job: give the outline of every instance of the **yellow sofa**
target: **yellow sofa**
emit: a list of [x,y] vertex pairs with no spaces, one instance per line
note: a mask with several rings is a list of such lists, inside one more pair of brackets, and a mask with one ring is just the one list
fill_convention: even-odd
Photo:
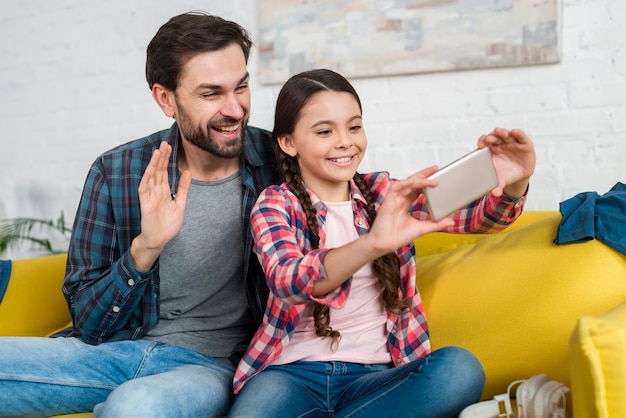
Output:
[[[416,240],[417,282],[425,305],[433,348],[449,345],[462,346],[475,353],[484,366],[487,378],[483,399],[505,392],[509,383],[543,373],[571,387],[575,417],[626,416],[626,373],[616,374],[611,371],[626,371],[626,336],[626,298],[626,256],[596,240],[578,244],[556,245],[552,244],[561,216],[557,211],[526,211],[513,225],[501,233],[488,235],[433,233]],[[13,261],[10,281],[0,305],[0,335],[47,335],[69,323],[69,316],[60,288],[64,272],[65,254]]]

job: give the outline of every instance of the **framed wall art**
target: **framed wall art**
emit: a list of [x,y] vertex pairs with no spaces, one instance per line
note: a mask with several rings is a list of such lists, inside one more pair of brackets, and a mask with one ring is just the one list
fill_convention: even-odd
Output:
[[258,0],[259,37],[256,42],[260,52],[260,82],[269,84],[284,82],[289,76],[304,70],[323,67],[338,71],[348,77],[366,77],[526,65],[557,63],[560,59],[560,0],[392,0],[380,1],[358,0]]

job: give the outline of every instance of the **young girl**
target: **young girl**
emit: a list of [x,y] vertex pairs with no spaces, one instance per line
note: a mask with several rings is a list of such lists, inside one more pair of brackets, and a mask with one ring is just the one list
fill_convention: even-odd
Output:
[[367,143],[362,123],[362,109],[358,94],[344,77],[327,69],[300,73],[286,82],[278,97],[273,135],[286,183],[269,187],[260,195],[250,217],[256,252],[265,272],[270,290],[264,321],[239,364],[233,384],[237,395],[230,417],[336,417],[357,416],[456,417],[464,407],[479,400],[484,384],[484,373],[477,359],[463,348],[447,347],[431,352],[423,306],[415,285],[414,238],[436,230],[459,232],[493,232],[503,229],[521,213],[529,178],[534,168],[534,150],[531,140],[520,130],[508,131],[500,128],[478,140],[478,147],[490,146],[500,184],[493,192],[438,223],[430,221],[421,190],[437,183],[426,179],[437,170],[434,166],[403,180],[392,180],[387,173],[358,174],[356,169],[363,158]]

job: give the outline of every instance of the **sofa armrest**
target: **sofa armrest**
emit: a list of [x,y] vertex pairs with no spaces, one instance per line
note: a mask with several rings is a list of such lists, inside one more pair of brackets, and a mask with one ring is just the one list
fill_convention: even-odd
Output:
[[10,273],[5,292],[0,303],[0,336],[46,336],[66,326],[71,322],[69,312],[61,290],[65,271],[67,254],[60,254],[26,259],[10,260]]

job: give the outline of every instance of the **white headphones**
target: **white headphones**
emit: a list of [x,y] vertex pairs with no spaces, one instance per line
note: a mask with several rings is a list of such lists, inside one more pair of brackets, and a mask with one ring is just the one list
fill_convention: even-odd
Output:
[[567,411],[568,397],[570,392],[569,388],[559,382],[553,381],[545,374],[540,374],[525,380],[514,382],[510,385],[508,391],[510,395],[514,389],[517,406],[517,418],[567,418]]
[[508,386],[507,393],[494,396],[493,400],[480,402],[469,406],[461,412],[460,418],[571,418],[567,404],[571,405],[570,389],[562,383],[553,381],[545,374],[540,374],[525,380],[514,381]]

